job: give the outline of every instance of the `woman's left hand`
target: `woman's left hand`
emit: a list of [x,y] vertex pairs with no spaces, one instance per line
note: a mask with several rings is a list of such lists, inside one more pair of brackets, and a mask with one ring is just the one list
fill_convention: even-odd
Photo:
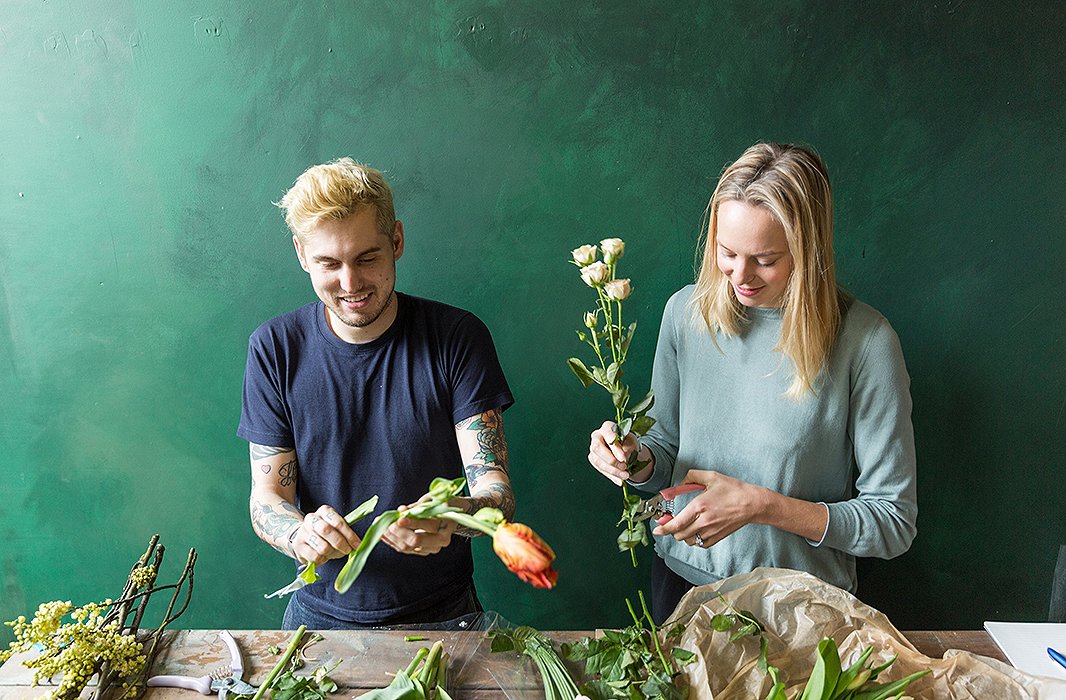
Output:
[[668,522],[659,526],[653,531],[653,535],[667,535],[691,545],[706,548],[715,544],[745,525],[754,522],[767,489],[713,471],[689,470],[682,483],[698,483],[707,487]]

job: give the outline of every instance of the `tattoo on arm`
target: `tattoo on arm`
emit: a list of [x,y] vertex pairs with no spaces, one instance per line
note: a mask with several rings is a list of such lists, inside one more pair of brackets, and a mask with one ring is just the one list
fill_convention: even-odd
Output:
[[275,549],[287,556],[291,556],[288,547],[288,537],[293,527],[302,521],[303,515],[296,507],[289,503],[283,502],[272,506],[257,500],[253,498],[251,502],[251,514],[253,528],[257,535]]
[[496,463],[506,468],[508,459],[506,439],[505,439],[501,412],[497,408],[461,422],[455,427],[477,432],[478,450],[472,459],[491,463]]
[[293,452],[295,448],[267,446],[251,443],[250,450],[252,460],[259,460],[279,454],[287,452]]
[[[499,508],[507,520],[512,519],[515,508],[515,501],[508,479],[508,453],[501,412],[498,408],[467,419],[455,425],[457,432],[468,434],[473,431],[477,446],[473,454],[465,454],[468,463],[463,467],[471,494],[468,500],[470,514],[484,507]],[[468,538],[482,534],[475,530],[459,527],[455,532]],[[482,483],[487,475],[495,476],[487,483]],[[470,446],[470,441],[463,437],[462,442]]]
[[279,482],[280,486],[285,487],[291,486],[296,482],[298,469],[297,468],[297,460],[295,454],[290,461],[281,465],[278,471]]
[[[483,507],[491,507],[500,509],[506,520],[510,521],[513,517],[515,509],[515,501],[512,490],[508,484],[500,482],[490,483],[469,499],[469,513],[473,514]],[[481,536],[482,532],[461,526],[456,528],[456,534],[467,537]]]
[[[253,463],[262,460],[267,460],[278,455],[291,455],[291,459],[276,465],[277,469],[278,485],[287,488],[296,483],[298,472],[298,460],[293,448],[267,446],[251,443],[250,448],[251,459]],[[271,464],[268,460],[258,465],[258,470],[264,475],[269,475],[274,469],[275,464]]]

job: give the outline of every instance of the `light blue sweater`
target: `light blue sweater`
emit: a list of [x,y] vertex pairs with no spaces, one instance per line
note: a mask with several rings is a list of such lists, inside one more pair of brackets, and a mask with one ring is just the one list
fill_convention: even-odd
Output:
[[[828,367],[815,382],[816,393],[796,402],[783,396],[793,377],[791,362],[776,348],[782,323],[781,309],[746,309],[749,320],[737,338],[718,333],[718,351],[705,324],[689,304],[695,286],[690,285],[675,293],[667,303],[656,351],[653,373],[655,427],[641,440],[655,455],[655,469],[648,481],[633,486],[649,492],[680,483],[689,469],[713,470],[800,499],[827,504],[830,523],[820,543],[769,526],[749,524],[707,550],[657,536],[654,548],[672,570],[697,585],[765,566],[803,570],[850,592],[856,589],[855,556],[892,558],[908,550],[916,531],[916,467],[908,376],[897,336],[883,316],[857,299],[849,305]],[[693,497],[682,496],[677,511]]]

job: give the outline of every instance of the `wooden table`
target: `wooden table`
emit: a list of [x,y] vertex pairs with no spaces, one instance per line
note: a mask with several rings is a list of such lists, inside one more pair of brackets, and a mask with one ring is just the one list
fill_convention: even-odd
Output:
[[[506,687],[534,689],[540,686],[536,673],[523,672],[514,664],[501,665],[499,655],[491,658],[484,632],[327,631],[321,633],[323,639],[308,649],[308,672],[320,665],[343,661],[332,675],[344,691],[336,698],[346,698],[365,690],[387,685],[392,678],[388,675],[406,666],[419,648],[441,638],[452,657],[451,672],[458,688],[456,699],[493,700],[505,696],[500,690],[501,680],[493,676],[492,666],[497,675],[506,674]],[[229,664],[228,651],[214,630],[180,630],[166,633],[168,646],[159,653],[152,674],[200,676],[212,670]],[[998,646],[985,631],[919,631],[902,633],[925,656],[940,658],[947,649],[959,649],[1006,661]],[[285,649],[293,633],[275,630],[231,631],[245,657],[245,679],[253,684],[262,682],[279,657],[267,651],[273,645]],[[14,700],[37,698],[45,694],[47,688],[31,686],[32,672],[21,664],[23,657],[15,656],[0,668],[0,698]],[[150,700],[194,700],[201,695],[189,690],[153,688],[144,696]],[[587,631],[546,632],[558,642],[574,641],[593,634]],[[426,641],[405,642],[405,635],[425,635]]]

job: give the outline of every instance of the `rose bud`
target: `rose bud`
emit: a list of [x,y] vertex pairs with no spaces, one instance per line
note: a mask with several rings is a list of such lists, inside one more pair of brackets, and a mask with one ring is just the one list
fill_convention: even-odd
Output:
[[600,246],[603,252],[605,262],[609,264],[613,263],[617,258],[621,257],[624,251],[624,243],[622,239],[616,238],[609,238],[601,241]]

